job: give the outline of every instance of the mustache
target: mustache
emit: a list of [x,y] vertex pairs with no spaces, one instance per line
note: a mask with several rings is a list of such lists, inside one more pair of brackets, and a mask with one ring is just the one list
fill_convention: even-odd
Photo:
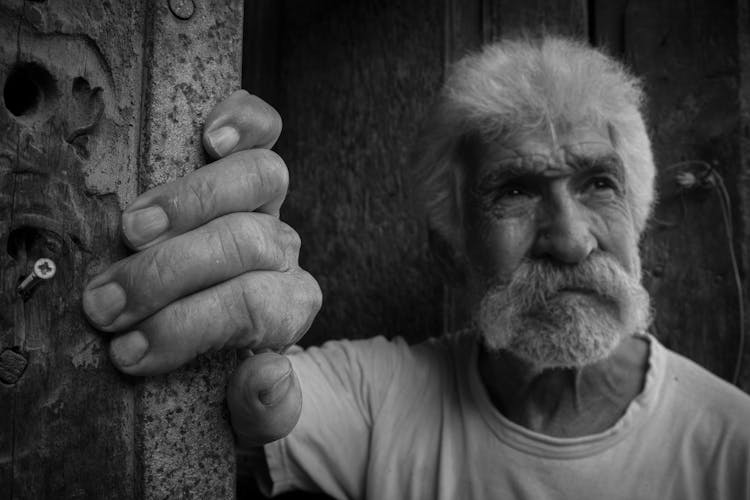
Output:
[[[521,358],[541,366],[549,367],[581,366],[602,359],[611,353],[623,335],[646,331],[651,319],[649,295],[640,282],[640,268],[630,272],[612,256],[604,252],[594,251],[586,260],[574,265],[566,265],[548,260],[530,259],[522,261],[510,277],[490,281],[474,312],[477,326],[489,348],[493,350],[507,349]],[[559,294],[566,289],[586,295],[565,300]]]
[[601,253],[595,253],[576,265],[562,265],[546,260],[524,260],[513,274],[509,283],[493,287],[515,303],[517,310],[527,310],[546,304],[562,291],[568,290],[594,294],[606,300],[615,302],[632,293],[640,287],[640,281],[630,274],[613,258]]

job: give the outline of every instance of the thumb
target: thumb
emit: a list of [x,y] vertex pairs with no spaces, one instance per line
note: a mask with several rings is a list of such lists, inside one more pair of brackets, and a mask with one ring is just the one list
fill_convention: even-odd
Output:
[[232,425],[241,448],[257,446],[285,437],[293,428],[299,419],[302,405],[302,396],[298,380],[287,357],[273,352],[266,352],[246,358],[233,374],[230,380],[227,396]]

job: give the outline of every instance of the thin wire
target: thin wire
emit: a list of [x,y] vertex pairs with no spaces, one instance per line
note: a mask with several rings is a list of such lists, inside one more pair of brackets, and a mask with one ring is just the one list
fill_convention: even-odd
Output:
[[716,188],[719,195],[722,217],[725,229],[738,302],[739,327],[738,350],[732,379],[732,383],[738,387],[741,373],[745,347],[745,323],[744,296],[737,258],[735,253],[734,226],[732,212],[731,199],[722,176],[712,165],[705,161],[699,160],[687,160],[672,164],[665,168],[664,173],[677,169],[693,165],[704,167],[704,171],[700,175],[696,175],[695,183],[690,187],[684,186],[682,191],[688,191],[692,188],[704,186],[708,183],[711,187]]
[[744,332],[745,324],[745,318],[743,292],[738,263],[735,254],[733,228],[731,209],[731,201],[723,179],[717,171],[712,169],[720,197],[721,201],[722,213],[727,236],[730,255],[739,305],[739,334],[738,349],[732,381],[734,385],[739,385],[739,380],[741,373],[745,342],[745,336]]

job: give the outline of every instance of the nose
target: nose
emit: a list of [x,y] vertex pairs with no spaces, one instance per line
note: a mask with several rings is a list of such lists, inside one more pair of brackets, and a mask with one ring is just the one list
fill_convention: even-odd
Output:
[[561,263],[570,265],[579,263],[586,259],[597,246],[597,240],[591,232],[590,222],[587,216],[585,208],[568,193],[555,195],[542,209],[533,251],[534,256],[538,258],[547,258]]

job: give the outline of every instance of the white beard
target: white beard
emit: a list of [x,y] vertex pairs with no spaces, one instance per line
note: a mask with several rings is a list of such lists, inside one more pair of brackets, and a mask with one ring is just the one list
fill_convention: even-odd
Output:
[[539,368],[568,367],[581,367],[608,357],[626,336],[645,331],[651,319],[649,295],[640,282],[639,271],[630,276],[613,258],[597,252],[577,266],[559,266],[546,261],[524,261],[514,273],[508,284],[490,283],[479,304],[476,319],[486,345],[491,350],[506,350]]

